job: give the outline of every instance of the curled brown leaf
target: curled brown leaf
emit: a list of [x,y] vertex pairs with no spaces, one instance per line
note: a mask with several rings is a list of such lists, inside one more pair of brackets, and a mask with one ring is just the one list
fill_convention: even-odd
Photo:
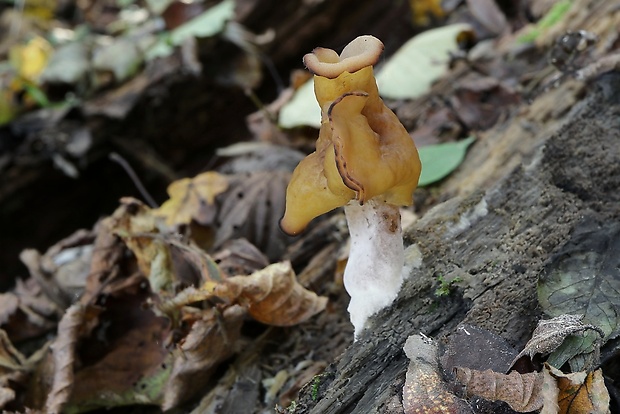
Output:
[[212,289],[213,295],[232,303],[238,303],[247,308],[250,315],[258,321],[266,324],[278,326],[291,326],[302,322],[326,308],[327,298],[320,297],[297,282],[291,263],[287,261],[273,264],[248,276],[236,276],[227,279],[223,282],[206,289]]
[[57,414],[61,413],[64,406],[70,398],[73,386],[74,373],[73,366],[75,358],[75,347],[77,342],[79,330],[83,321],[84,313],[84,305],[77,303],[68,308],[65,314],[58,325],[58,335],[52,346],[54,363],[54,371],[52,388],[47,397],[45,404],[46,412],[52,414]]
[[515,371],[508,374],[499,373],[489,370],[481,371],[460,367],[455,367],[455,374],[458,381],[465,385],[468,395],[477,395],[488,400],[496,401],[499,400],[506,402],[514,410],[520,412],[528,412],[537,410],[543,407],[543,397],[541,393],[544,379],[542,373],[535,373],[521,374]]

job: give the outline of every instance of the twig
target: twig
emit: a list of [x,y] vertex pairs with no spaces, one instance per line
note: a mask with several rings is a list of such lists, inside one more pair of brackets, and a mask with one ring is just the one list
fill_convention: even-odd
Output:
[[159,206],[154,200],[150,194],[146,189],[137,175],[133,169],[125,159],[116,152],[111,152],[109,155],[109,159],[119,164],[123,168],[134,184],[144,199],[151,208],[158,208]]

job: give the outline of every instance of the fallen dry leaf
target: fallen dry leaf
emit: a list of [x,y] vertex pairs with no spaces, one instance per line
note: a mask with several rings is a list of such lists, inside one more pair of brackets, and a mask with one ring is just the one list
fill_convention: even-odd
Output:
[[182,224],[188,224],[193,220],[204,225],[210,225],[217,211],[215,205],[215,197],[228,189],[228,178],[225,176],[216,172],[210,171],[198,175],[192,179],[186,178],[171,183],[167,189],[170,199],[163,203],[161,207],[155,211],[155,215],[165,217],[167,225],[172,226]]
[[5,293],[0,295],[0,328],[4,329],[11,340],[16,343],[33,338],[38,337],[54,329],[56,322],[62,314],[63,310],[46,295],[38,282],[32,278],[26,280],[16,279],[16,285],[13,291]]
[[255,320],[269,325],[280,326],[291,326],[303,322],[324,309],[327,303],[327,298],[318,296],[298,283],[289,261],[273,264],[248,276],[237,276],[229,278],[218,284],[209,281],[203,289],[224,300],[231,303],[237,303],[247,308],[249,313]]
[[279,222],[284,213],[286,187],[290,179],[290,173],[286,171],[260,171],[254,173],[231,176],[230,188],[221,198],[221,204],[216,221],[218,224],[214,248],[219,249],[226,241],[239,238],[245,238],[260,249],[271,261],[280,260],[282,254],[293,239],[282,232],[279,226]]
[[445,382],[441,376],[439,368],[437,344],[432,339],[420,334],[410,336],[405,343],[404,350],[410,361],[403,390],[403,408],[405,414],[428,414],[437,412],[459,414],[469,414],[474,412],[464,400],[457,397],[448,390]]
[[241,306],[231,306],[219,314],[214,310],[204,313],[201,318],[194,323],[190,332],[174,352],[174,362],[170,377],[166,385],[165,393],[162,405],[162,410],[168,410],[200,392],[204,392],[206,386],[218,365],[238,351],[235,346],[239,340],[246,311]]
[[547,320],[540,320],[530,339],[523,349],[513,360],[511,367],[519,359],[525,355],[531,358],[536,354],[546,355],[557,349],[569,335],[571,335],[584,332],[588,330],[593,330],[599,333],[602,337],[603,333],[599,328],[593,325],[582,323],[583,315],[570,315],[566,314]]
[[67,309],[65,314],[58,325],[58,335],[52,346],[54,365],[53,383],[52,388],[47,397],[45,404],[45,410],[49,413],[61,413],[63,408],[70,398],[74,382],[74,366],[76,347],[79,330],[83,321],[84,313],[84,305],[77,303]]
[[499,35],[508,28],[507,24],[506,17],[495,1],[489,0],[467,0],[467,5],[469,10],[478,22],[493,35]]
[[497,373],[491,370],[480,371],[456,366],[455,371],[456,379],[466,387],[468,395],[476,395],[491,401],[495,401],[500,400],[505,402],[514,410],[520,412],[528,412],[541,409],[544,401],[542,393],[544,378],[541,373],[533,373],[521,374],[515,371],[508,374]]
[[100,221],[95,227],[95,231],[96,235],[94,243],[89,273],[84,292],[79,301],[84,305],[96,302],[98,296],[106,291],[110,293],[108,286],[118,279],[123,278],[120,269],[120,265],[126,252],[126,248],[123,242],[114,232],[114,230],[125,216],[136,209],[137,200],[128,198],[124,198],[121,205],[112,215]]
[[213,255],[213,260],[217,263],[220,270],[229,276],[248,275],[269,265],[269,260],[258,248],[244,238],[231,240],[223,244],[220,250]]
[[[108,408],[136,404],[160,404],[163,398],[165,383],[171,372],[172,357],[169,350],[170,322],[167,318],[158,316],[152,310],[145,307],[145,292],[139,289],[139,283],[134,290],[128,289],[107,301],[107,309],[99,316],[100,326],[94,334],[84,339],[78,356],[82,367],[75,372],[75,382],[68,408],[82,412],[104,407]],[[102,332],[105,327],[110,327]]]
[[561,371],[547,364],[545,368],[556,379],[559,390],[558,398],[559,414],[579,414],[583,413],[596,414],[604,414],[609,413],[610,396],[604,382],[602,370],[598,369],[590,373],[580,372],[565,374]]
[[0,330],[0,409],[4,409],[6,404],[14,400],[16,396],[16,389],[26,386],[29,378],[29,373],[34,369],[36,365],[48,348],[47,344],[29,358],[27,358],[13,346],[7,334],[4,330]]
[[455,372],[457,380],[466,386],[468,395],[476,395],[489,400],[498,400],[506,402],[513,410],[520,412],[528,412],[541,409],[540,414],[605,414],[609,413],[610,398],[600,369],[589,373],[585,371],[567,374],[545,363],[542,372],[538,372],[523,374],[514,371],[509,374],[498,373],[490,370],[480,371],[460,367],[456,367]]

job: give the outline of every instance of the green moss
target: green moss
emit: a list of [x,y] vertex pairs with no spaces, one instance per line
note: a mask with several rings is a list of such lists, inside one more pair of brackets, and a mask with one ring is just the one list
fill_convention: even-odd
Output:
[[456,277],[450,281],[447,281],[441,274],[436,277],[439,283],[439,287],[434,292],[435,296],[440,297],[448,296],[451,292],[453,284],[461,282],[463,280],[459,277]]
[[311,396],[313,401],[317,401],[318,397],[319,388],[323,374],[319,374],[314,377],[312,382],[311,389]]

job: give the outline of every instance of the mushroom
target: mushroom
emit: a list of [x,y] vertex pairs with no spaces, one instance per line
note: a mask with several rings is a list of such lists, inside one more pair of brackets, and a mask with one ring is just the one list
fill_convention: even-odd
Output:
[[351,249],[344,276],[344,286],[352,298],[348,307],[356,338],[362,332],[369,317],[392,303],[396,297],[403,281],[404,250],[399,207],[411,205],[413,192],[417,186],[421,168],[419,157],[413,141],[394,113],[387,108],[379,96],[372,65],[376,63],[383,50],[381,41],[372,36],[360,36],[347,45],[340,55],[331,49],[317,48],[304,57],[304,63],[314,75],[316,97],[322,112],[322,120],[315,151],[302,160],[293,173],[286,195],[286,210],[281,222],[282,229],[290,235],[301,233],[313,218],[343,205],[351,237]]

